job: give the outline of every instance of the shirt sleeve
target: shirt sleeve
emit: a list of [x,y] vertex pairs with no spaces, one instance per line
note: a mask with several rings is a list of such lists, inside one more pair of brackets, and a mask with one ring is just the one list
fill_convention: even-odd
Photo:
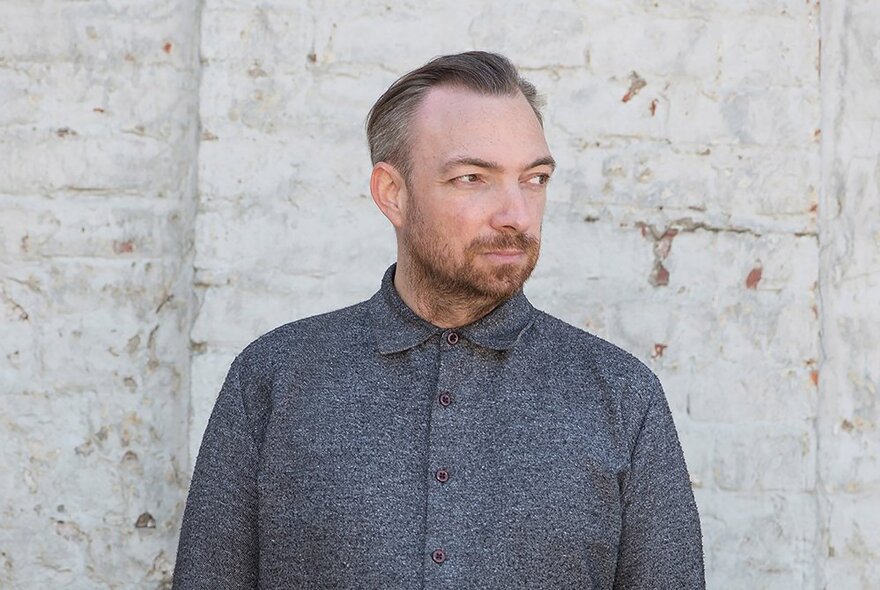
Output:
[[621,590],[660,589],[674,588],[684,590],[705,588],[701,532],[697,510],[682,451],[671,413],[660,383],[654,376],[648,407],[632,448],[630,468],[622,483],[622,530],[614,588]]
[[208,589],[257,589],[259,549],[258,540],[258,496],[256,483],[258,452],[245,408],[240,383],[240,362],[237,358],[232,365],[213,409],[197,458],[184,513],[173,580],[173,590]]

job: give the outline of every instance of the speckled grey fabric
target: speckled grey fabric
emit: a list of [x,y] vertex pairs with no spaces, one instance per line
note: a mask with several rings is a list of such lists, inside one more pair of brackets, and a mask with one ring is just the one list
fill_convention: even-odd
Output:
[[284,325],[254,341],[234,360],[212,414],[198,456],[184,516],[174,579],[174,589],[297,588],[513,589],[574,588],[688,589],[704,587],[700,524],[678,438],[661,386],[652,372],[627,352],[535,309],[521,291],[479,321],[457,330],[443,330],[421,319],[402,302],[394,287],[392,264],[373,298],[354,306]]

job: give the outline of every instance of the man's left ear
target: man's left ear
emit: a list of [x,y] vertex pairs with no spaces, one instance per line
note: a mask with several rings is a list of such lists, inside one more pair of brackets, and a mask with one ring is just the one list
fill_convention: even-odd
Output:
[[373,168],[370,180],[370,187],[372,198],[381,211],[391,222],[396,229],[402,226],[404,215],[404,210],[408,196],[405,183],[402,174],[393,166],[386,162],[379,162]]

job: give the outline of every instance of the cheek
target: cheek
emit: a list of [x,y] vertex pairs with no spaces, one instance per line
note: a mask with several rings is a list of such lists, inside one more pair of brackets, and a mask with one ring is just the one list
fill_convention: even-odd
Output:
[[540,236],[546,201],[546,197],[542,197],[541,199],[537,200],[532,210],[532,222],[533,232],[537,238]]
[[420,227],[422,236],[446,245],[454,250],[464,250],[476,239],[486,235],[491,213],[479,199],[446,193],[425,193],[421,193],[426,198],[420,202]]
[[456,214],[453,219],[453,225],[451,230],[457,238],[458,241],[468,244],[491,233],[491,215],[479,209],[465,211],[461,211]]
[[446,206],[433,211],[434,227],[440,229],[445,236],[454,241],[467,240],[469,236],[477,234],[486,216],[477,208],[464,206],[460,203],[456,203],[447,201]]

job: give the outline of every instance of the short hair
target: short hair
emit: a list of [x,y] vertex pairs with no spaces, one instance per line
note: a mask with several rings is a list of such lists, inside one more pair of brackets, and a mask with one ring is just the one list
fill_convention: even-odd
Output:
[[410,181],[411,165],[409,138],[408,133],[412,117],[429,89],[440,86],[463,88],[480,94],[499,96],[514,96],[519,92],[525,97],[542,126],[543,121],[540,109],[543,105],[543,100],[532,83],[522,78],[510,60],[500,54],[481,51],[470,51],[462,53],[437,57],[397,79],[374,104],[367,117],[366,129],[372,163],[387,162],[399,170],[406,181]]

